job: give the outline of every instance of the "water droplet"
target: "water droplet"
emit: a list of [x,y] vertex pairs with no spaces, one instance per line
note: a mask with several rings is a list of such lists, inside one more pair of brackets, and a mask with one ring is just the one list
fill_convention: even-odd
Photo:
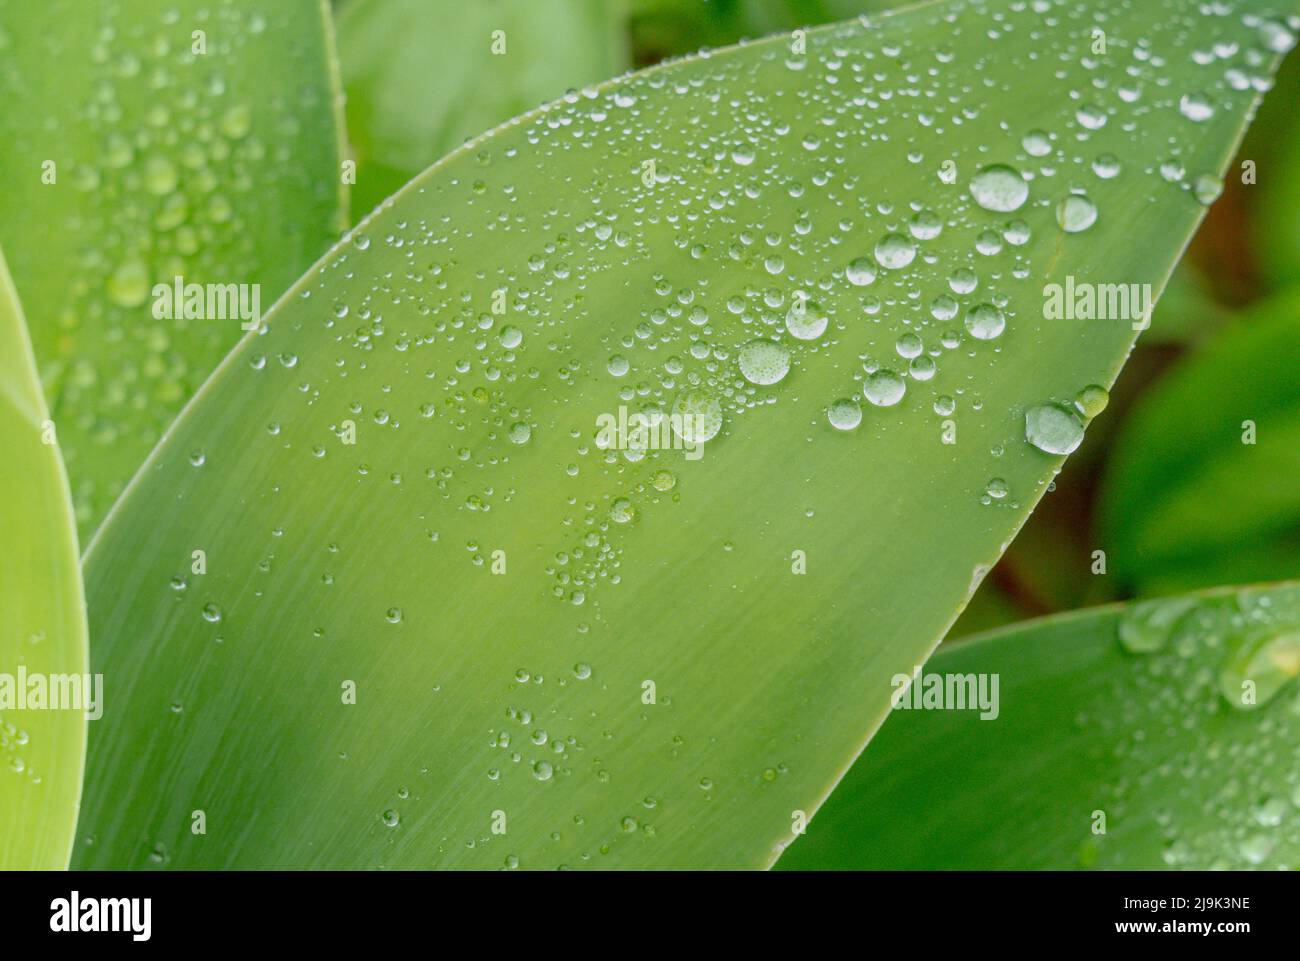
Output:
[[1083,425],[1075,413],[1057,404],[1046,404],[1027,409],[1025,416],[1025,439],[1036,448],[1046,453],[1060,455],[1072,453],[1083,440],[1084,432]]
[[1090,130],[1096,130],[1104,127],[1107,121],[1107,115],[1101,108],[1094,104],[1085,104],[1076,111],[1076,118],[1081,125]]
[[1098,214],[1097,207],[1085,194],[1069,194],[1058,203],[1056,213],[1058,224],[1067,233],[1077,233],[1087,230],[1096,222]]
[[1121,616],[1118,627],[1118,637],[1125,649],[1133,653],[1150,653],[1160,650],[1166,646],[1176,624],[1185,614],[1196,606],[1196,601],[1191,598],[1180,597],[1147,601],[1130,605]]
[[1261,21],[1258,28],[1260,39],[1265,48],[1274,53],[1288,53],[1296,44],[1296,34],[1284,24],[1276,20],[1267,19]]
[[845,431],[856,429],[862,421],[862,411],[859,403],[852,399],[840,399],[831,404],[827,413],[830,424],[838,430]]
[[1206,206],[1213,204],[1223,192],[1224,186],[1222,180],[1215,176],[1209,174],[1198,176],[1193,185],[1193,193],[1198,202]]
[[[743,376],[751,383],[758,385],[771,385],[779,382],[787,375],[790,365],[790,354],[787,348],[770,340],[756,339],[745,344],[738,352],[738,365]],[[824,318],[822,328],[826,327]]]
[[864,395],[869,402],[876,406],[885,407],[896,405],[901,401],[906,391],[905,383],[902,377],[891,369],[882,369],[868,375],[864,384],[863,391]]
[[822,336],[828,325],[828,316],[817,302],[798,295],[786,316],[786,327],[793,336],[802,340],[812,340]]
[[1002,164],[996,164],[983,168],[971,180],[970,191],[979,206],[987,210],[997,212],[1009,212],[1020,208],[1028,197],[1029,187],[1019,172],[1010,166]]
[[1028,132],[1022,139],[1022,145],[1027,154],[1037,157],[1044,156],[1051,152],[1050,136],[1047,132],[1036,129]]
[[923,350],[923,342],[917,334],[909,331],[901,335],[896,342],[895,349],[899,356],[909,360],[921,354]]
[[925,209],[916,213],[909,223],[909,230],[913,237],[919,240],[929,240],[937,237],[942,233],[943,221],[933,210]]
[[1212,117],[1215,111],[1205,94],[1200,92],[1183,95],[1179,103],[1180,112],[1187,118],[1196,122],[1203,122]]
[[624,524],[631,522],[636,517],[636,511],[634,506],[628,498],[621,497],[614,500],[610,509],[610,517],[615,523]]
[[1101,179],[1111,179],[1117,176],[1121,170],[1121,163],[1114,154],[1104,153],[1097,156],[1092,165],[1093,172]]
[[150,288],[147,269],[142,261],[132,259],[121,263],[108,280],[107,291],[111,300],[119,306],[128,308],[138,306],[144,303],[148,296]]
[[997,338],[1005,328],[1005,315],[998,307],[986,303],[974,306],[967,314],[964,323],[967,330],[973,337],[982,340],[991,340]]
[[721,406],[718,401],[699,391],[694,391],[679,396],[674,404],[673,412],[675,416],[670,421],[672,428],[685,443],[692,444],[707,442],[716,436],[721,429],[723,421]]
[[1093,384],[1085,387],[1077,394],[1074,400],[1074,405],[1081,414],[1089,420],[1099,415],[1107,407],[1109,400],[1108,391],[1103,387]]
[[521,422],[516,422],[510,427],[508,436],[510,441],[515,444],[520,445],[527,444],[531,437],[531,427],[527,423]]
[[883,267],[893,269],[901,269],[906,267],[914,260],[916,253],[916,248],[913,242],[903,235],[898,233],[888,233],[877,244],[874,251],[874,255],[878,263]]
[[[1267,703],[1283,687],[1300,673],[1300,630],[1291,629],[1279,631],[1276,626],[1252,628],[1242,636],[1235,639],[1236,643],[1224,661],[1219,677],[1220,690],[1231,705],[1240,709],[1251,709]],[[1249,700],[1243,698],[1246,681],[1253,684],[1254,698]]]
[[665,492],[672,490],[675,486],[676,478],[669,470],[659,470],[654,475],[652,479],[652,484],[658,491]]
[[873,283],[877,276],[874,264],[866,258],[857,258],[850,263],[846,269],[846,279],[855,286],[866,286]]

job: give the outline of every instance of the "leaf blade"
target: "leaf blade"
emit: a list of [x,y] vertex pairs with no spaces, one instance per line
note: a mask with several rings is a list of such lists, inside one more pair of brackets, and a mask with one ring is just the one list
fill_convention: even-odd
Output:
[[997,718],[981,721],[978,710],[898,710],[825,807],[777,866],[784,870],[1064,870],[1086,868],[1120,870],[1286,868],[1300,852],[1285,828],[1292,791],[1289,757],[1295,736],[1294,682],[1251,711],[1233,709],[1218,683],[1235,645],[1258,644],[1254,631],[1291,632],[1291,650],[1300,621],[1300,587],[1285,585],[1191,594],[1156,651],[1136,655],[1123,649],[1117,635],[1143,605],[1114,605],[1029,621],[943,648],[924,673],[946,679],[999,676]]
[[87,721],[80,710],[39,709],[26,701],[28,689],[21,679],[85,674],[87,667],[86,615],[68,485],[58,447],[44,439],[52,431],[21,310],[3,257],[0,252],[0,444],[5,453],[0,470],[0,536],[6,547],[0,555],[0,681],[5,689],[0,699],[0,871],[65,869],[70,859],[81,791]]
[[[907,83],[913,64],[892,45],[928,52],[941,32],[955,64],[978,64],[1025,125],[1085,128],[1037,52],[1037,18],[996,3],[1017,41],[985,61],[988,22],[980,5],[928,4],[880,20],[809,32],[809,62],[790,65],[785,37],[636,75],[524,117],[446,158],[369,219],[290,292],[264,336],[244,342],[162,444],[87,555],[90,604],[106,664],[141,681],[123,717],[95,731],[81,866],[147,866],[155,842],[171,866],[763,867],[789,838],[792,810],[815,810],[888,711],[888,678],[927,657],[1062,461],[1024,443],[1025,409],[1113,379],[1135,336],[1127,321],[1081,328],[1041,319],[1040,283],[1075,269],[1162,284],[1202,210],[1183,190],[1141,173],[1091,188],[1103,211],[1095,234],[1060,236],[1047,187],[1024,213],[1037,237],[1001,343],[946,352],[939,384],[915,376],[899,408],[870,409],[858,434],[833,431],[826,407],[863,387],[860,355],[891,358],[912,287],[938,295],[958,267],[981,267],[990,298],[1010,280],[981,261],[971,242],[1002,219],[974,207],[967,190],[989,144],[1027,164],[997,118],[914,135],[955,157],[964,179],[943,194],[936,156],[918,168],[903,137],[830,141],[791,126],[797,105],[847,124],[900,120],[885,99],[860,103],[818,71],[882,71],[884,89]],[[596,417],[653,399],[664,407],[697,388],[724,407],[726,428],[699,462],[668,450],[637,460],[595,447]],[[1216,120],[1193,127],[1162,94],[1163,117],[1131,135],[1118,118],[1092,144],[1140,158],[1176,129],[1198,171],[1221,170],[1241,130],[1248,97],[1215,86]],[[878,307],[845,274],[919,198],[942,210],[945,234],[906,268],[880,268]],[[760,333],[789,346],[793,369],[780,387],[734,386],[736,349]],[[1191,30],[1162,8],[1126,20],[1111,41],[1156,43],[1177,64]],[[815,291],[834,325],[816,347],[785,332],[793,288]],[[933,395],[977,380],[978,396],[962,393],[960,447],[945,446]],[[178,597],[161,593],[194,544],[225,558]],[[238,840],[192,839],[187,815],[220,801]],[[1095,10],[1057,21],[1050,42],[1081,57]],[[183,772],[185,790],[165,799],[143,789],[146,773]],[[167,716],[170,701],[182,707],[130,772],[138,732]],[[980,503],[995,469],[1013,491],[1001,508]],[[122,581],[154,587],[125,604]],[[942,76],[959,91],[974,66]],[[508,834],[491,834],[495,810],[508,816]],[[641,179],[644,159],[658,161],[652,186]],[[808,574],[793,571],[794,550],[806,552]],[[668,359],[648,350],[660,327]],[[494,550],[504,551],[506,574],[493,575]],[[865,187],[861,171],[892,171]],[[776,233],[782,264],[761,238]],[[491,313],[504,286],[506,316]],[[660,700],[641,703],[651,680]]]

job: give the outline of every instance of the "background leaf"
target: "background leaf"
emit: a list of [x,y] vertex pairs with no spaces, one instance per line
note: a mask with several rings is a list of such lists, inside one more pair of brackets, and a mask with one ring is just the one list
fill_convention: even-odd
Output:
[[[897,710],[778,867],[782,869],[1207,869],[1294,868],[1300,858],[1300,780],[1295,763],[1295,744],[1300,735],[1300,694],[1292,680],[1300,668],[1300,586],[1283,585],[1103,608],[1043,619],[944,648],[926,667],[926,675],[998,675],[998,716],[984,721],[977,710]],[[1260,696],[1256,707],[1243,708],[1237,695],[1243,676],[1256,680]],[[1105,834],[1093,833],[1097,810],[1105,813]],[[1126,649],[1120,638],[1137,639],[1142,654]]]
[[777,32],[809,27],[908,5],[894,0],[630,0],[630,26],[639,63],[652,63],[667,57],[695,52],[703,48],[732,44],[743,38],[753,39]]
[[47,441],[50,425],[23,317],[4,258],[0,253],[0,452],[0,592],[0,869],[64,869],[68,865],[76,823],[86,746],[86,722],[81,711],[18,709],[19,676],[82,674],[87,670],[86,617],[69,491],[57,444]]
[[[359,165],[352,197],[353,217],[360,218],[438,159],[471,138],[567,91],[615,76],[629,65],[621,3],[593,0],[351,0],[339,13],[339,43],[350,141]],[[492,52],[496,31],[504,33],[504,53]]]
[[[1142,398],[1117,441],[1105,478],[1102,521],[1112,573],[1141,593],[1163,593],[1229,582],[1244,583],[1270,576],[1300,577],[1300,489],[1293,481],[1300,473],[1300,370],[1295,362],[1295,346],[1300,340],[1300,290],[1294,290],[1250,311],[1176,366]],[[1255,443],[1243,443],[1247,420],[1255,425]]]
[[[1063,460],[1026,442],[1026,411],[1079,398],[1093,412],[1135,339],[1131,323],[1046,320],[1041,288],[1072,273],[1099,281],[1162,284],[1204,207],[1156,168],[1173,143],[1190,180],[1222,171],[1253,99],[1190,54],[1206,23],[1181,5],[1096,3],[1044,18],[1011,0],[931,5],[811,33],[805,58],[782,37],[628,77],[528,116],[438,164],[322,261],[278,307],[264,335],[244,341],[176,424],[87,553],[87,577],[98,662],[134,685],[93,734],[80,866],[761,867],[790,839],[793,812],[813,812],[888,711],[891,676],[924,661]],[[605,451],[595,441],[599,419],[623,407],[706,410],[718,432],[697,461],[677,450]],[[991,162],[1016,164],[1030,196],[1014,214],[977,206],[971,178]],[[1258,59],[1259,26],[1241,14],[1213,19],[1237,66]],[[1100,213],[1090,230],[1062,233],[1056,210],[1073,185],[1084,187]],[[738,355],[760,337],[791,363],[780,383]],[[988,341],[970,335],[962,319],[978,306],[997,304],[1007,329]],[[1201,91],[1214,112],[1180,110],[1180,98]],[[1119,157],[1120,176],[1095,175],[1095,156]],[[1095,24],[1106,24],[1110,53],[1091,54]],[[205,810],[210,833],[191,835],[190,816]],[[189,574],[193,550],[206,550],[207,573]],[[492,834],[494,811],[508,818],[507,834]]]
[[262,311],[338,236],[345,199],[340,174],[341,125],[332,74],[329,14],[322,0],[133,0],[126,4],[0,0],[0,178],[0,240],[10,252],[13,278],[25,305],[42,380],[65,453],[82,539],[94,528],[167,425],[240,335],[240,319],[155,319],[151,291],[156,283],[259,284]]

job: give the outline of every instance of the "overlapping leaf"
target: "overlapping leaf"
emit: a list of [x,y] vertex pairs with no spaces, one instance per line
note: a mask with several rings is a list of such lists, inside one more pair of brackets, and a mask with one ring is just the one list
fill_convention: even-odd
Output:
[[358,220],[436,160],[471,138],[571,89],[598,82],[620,73],[628,66],[621,5],[600,0],[350,0],[339,16],[339,41],[342,75],[347,95],[347,125],[358,168],[351,209]]
[[[114,0],[102,2],[0,0],[0,233],[27,316],[39,369],[67,461],[80,531],[89,535],[181,407],[238,339],[255,301],[263,312],[338,236],[345,199],[340,164],[341,132],[327,8],[322,0]],[[203,309],[190,312],[160,299],[154,285],[175,285],[177,278],[204,288]],[[207,300],[207,285],[246,285],[243,300]]]
[[1162,594],[1226,582],[1246,583],[1270,576],[1300,576],[1300,488],[1293,480],[1300,475],[1300,370],[1295,362],[1296,344],[1300,342],[1300,292],[1293,291],[1252,309],[1168,373],[1140,402],[1118,439],[1107,469],[1102,506],[1103,536],[1113,574],[1131,589]]
[[82,694],[87,662],[86,619],[72,509],[55,430],[44,403],[24,320],[4,258],[0,253],[0,545],[0,745],[0,869],[60,869],[68,866],[80,797],[86,738],[86,713],[92,704]]
[[779,862],[780,869],[1294,869],[1300,856],[1300,783],[1294,749],[1300,735],[1300,693],[1292,679],[1300,672],[1300,587],[1291,584],[1103,608],[1042,619],[946,647],[925,667],[925,675],[900,697],[901,704],[802,836]]

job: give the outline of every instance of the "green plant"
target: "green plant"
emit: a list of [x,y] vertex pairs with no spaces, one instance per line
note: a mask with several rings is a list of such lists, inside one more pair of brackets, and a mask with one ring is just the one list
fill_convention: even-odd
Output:
[[[102,431],[103,370],[147,304],[122,302],[117,255],[140,250],[143,290],[173,271],[166,199],[146,200],[157,163],[136,144],[111,192],[42,191],[30,178],[45,142],[10,119],[24,147],[6,243],[37,210],[60,210],[60,243],[83,250],[72,225],[147,201],[135,232],[106,233],[74,303],[105,324],[59,326],[68,300],[28,244],[14,279],[53,361],[45,387],[87,436],[68,441],[73,490],[110,488],[147,436],[188,401],[103,522],[90,494],[82,514],[93,670],[122,681],[105,720],[92,725],[74,867],[766,867],[792,843],[889,715],[898,677],[919,671],[1027,519],[1100,413],[1186,243],[1221,190],[1255,102],[1300,26],[1278,3],[1250,0],[1231,14],[1170,3],[933,2],[831,26],[794,29],[841,4],[729,4],[709,22],[722,32],[786,25],[792,32],[583,87],[622,65],[619,19],[605,6],[567,4],[569,56],[538,62],[539,38],[560,10],[467,8],[434,22],[399,0],[357,0],[342,13],[342,66],[356,157],[339,157],[331,31],[317,3],[288,4],[272,23],[240,0],[219,7],[235,35],[214,75],[255,71],[231,98],[204,73],[183,74],[174,107],[200,131],[247,102],[250,128],[289,135],[245,181],[238,229],[191,254],[207,276],[289,289],[234,347],[231,324],[168,356],[186,377],[143,363],[146,379],[174,384],[157,404],[135,388],[109,390],[131,426]],[[1003,622],[1034,596],[1147,586],[1145,542],[1185,526],[1186,510],[1144,511],[1160,487],[1172,400],[1120,447],[1109,541],[1066,562],[1059,545],[1084,525],[1058,522],[1012,558],[1033,570],[975,612]],[[1099,697],[1091,668],[1136,685],[1100,640],[1114,613],[1019,628],[1015,639],[958,646],[941,664],[1014,648],[1017,692],[1038,690],[1048,642],[1077,626],[1081,656],[1039,715],[992,727],[1025,753],[1007,784],[1025,784],[1067,698]],[[872,863],[894,828],[860,812],[877,804],[873,746],[816,825],[856,863]],[[1263,382],[1257,416],[1285,429],[1295,376],[1278,368],[1289,330],[1281,322],[1240,349],[1209,347]],[[99,50],[93,28],[40,20],[0,2],[0,35],[22,51],[0,88],[42,102],[18,83],[48,35],[63,49]],[[111,74],[144,36],[169,56],[200,8],[174,0],[119,17]],[[1161,331],[1174,351],[1235,316],[1190,272],[1178,282],[1180,317]],[[1213,533],[1219,546],[1244,529],[1284,533],[1298,506],[1280,495],[1263,511],[1240,501]],[[148,122],[158,97],[146,82],[112,86],[124,131]],[[359,214],[415,176],[329,251],[322,240],[349,184]],[[1072,292],[1090,286],[1139,295],[1104,318],[1076,312]],[[631,33],[666,22],[703,41],[675,2],[634,6]],[[428,70],[427,38],[451,29],[458,71]],[[1011,866],[1022,849],[1009,834],[998,849],[969,845],[970,865]],[[1288,679],[1291,647],[1228,667]],[[416,176],[452,144],[568,86],[568,94],[462,145]],[[1124,833],[1086,864],[1148,863]],[[76,117],[98,78],[92,71],[50,106]],[[128,342],[155,355],[171,324],[157,317]],[[1205,649],[1246,636],[1226,620],[1194,636]],[[791,867],[832,863],[812,837],[794,846]],[[1054,852],[1079,853],[1074,821],[1052,821]],[[954,715],[930,726],[976,760]],[[212,155],[174,186],[192,206]],[[266,251],[291,223],[302,224],[286,257]],[[293,41],[295,56],[270,67],[271,43]],[[934,867],[953,854],[934,844],[918,855]],[[51,830],[68,830],[67,810],[49,809]],[[165,145],[184,166],[185,138]]]

